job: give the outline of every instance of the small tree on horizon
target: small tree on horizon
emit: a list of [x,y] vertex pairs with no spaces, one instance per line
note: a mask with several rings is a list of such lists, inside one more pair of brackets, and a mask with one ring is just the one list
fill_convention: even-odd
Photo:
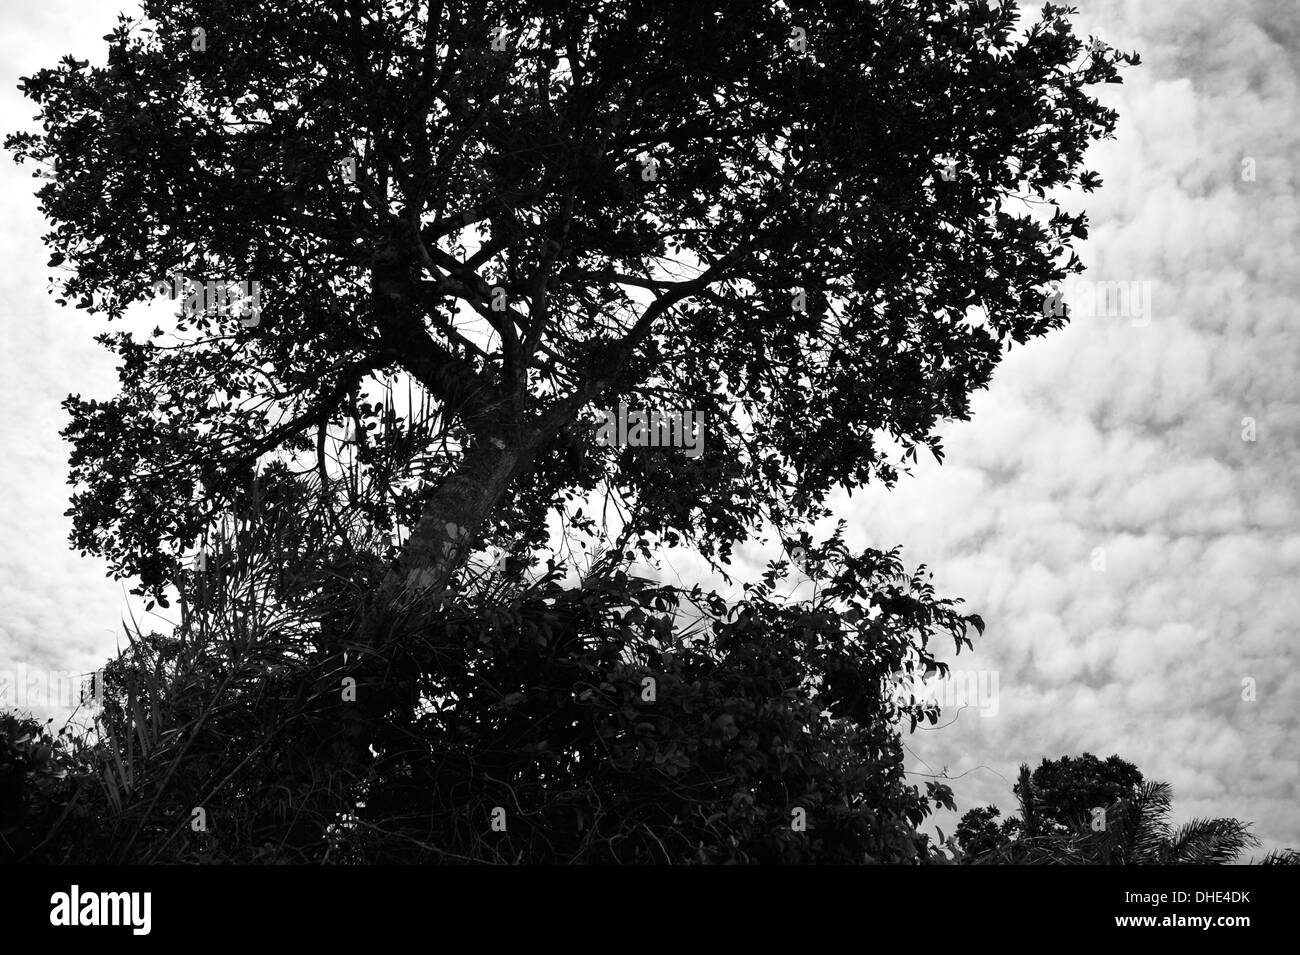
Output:
[[[1000,812],[993,806],[966,811],[954,835],[967,863],[1176,865],[1180,864],[1221,865],[1234,863],[1243,851],[1260,843],[1251,831],[1252,825],[1234,818],[1195,818],[1176,828],[1171,823],[1173,790],[1169,783],[1144,780],[1141,771],[1115,754],[1103,761],[1087,752],[1076,758],[1044,759],[1033,773],[1023,764],[1014,791],[1021,805],[1020,818],[1007,818],[999,828],[993,821]],[[1267,864],[1291,864],[1289,850],[1264,857]]]

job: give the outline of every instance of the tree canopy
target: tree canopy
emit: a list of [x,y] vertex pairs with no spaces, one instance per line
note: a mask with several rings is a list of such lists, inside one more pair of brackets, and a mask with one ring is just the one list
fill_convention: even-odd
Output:
[[[1000,810],[990,806],[966,811],[954,835],[963,862],[976,864],[1155,865],[1220,865],[1234,863],[1245,849],[1259,844],[1250,824],[1234,818],[1195,818],[1175,828],[1171,823],[1173,792],[1169,783],[1145,780],[1137,767],[1116,755],[1103,760],[1087,752],[1078,757],[1045,758],[1032,773],[1025,764],[1013,789],[1020,803],[1020,815],[995,824]],[[1294,865],[1300,859],[1293,850],[1268,852],[1260,863]]]
[[[1116,117],[1086,92],[1135,58],[1074,36],[1064,8],[1050,5],[1018,32],[1016,5],[933,0],[754,3],[495,3],[280,0],[257,4],[145,2],[139,19],[120,18],[103,67],[69,58],[22,81],[45,126],[7,139],[14,155],[53,167],[39,194],[61,301],[115,320],[169,276],[260,282],[260,317],[251,323],[223,305],[178,310],[173,327],[142,340],[121,331],[100,337],[121,359],[121,392],[107,401],[70,397],[74,544],[160,596],[215,513],[245,504],[252,476],[275,454],[345,460],[380,488],[365,504],[392,544],[409,529],[386,587],[441,588],[471,548],[508,532],[541,535],[550,507],[598,491],[619,503],[631,531],[723,558],[764,520],[781,528],[822,514],[831,488],[894,480],[921,447],[941,455],[936,424],[964,416],[1007,348],[1064,322],[1042,306],[1044,289],[1078,268],[1071,242],[1086,235],[1085,218],[1060,209],[1057,187],[1099,185],[1081,163],[1087,145],[1112,133]],[[708,442],[700,458],[597,445],[590,439],[594,413],[618,403],[703,414]],[[416,392],[406,408],[370,399],[378,382]]]

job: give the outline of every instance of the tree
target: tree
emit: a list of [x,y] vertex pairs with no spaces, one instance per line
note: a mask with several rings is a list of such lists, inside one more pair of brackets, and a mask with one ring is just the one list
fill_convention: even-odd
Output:
[[1171,864],[1220,865],[1233,863],[1247,847],[1259,844],[1251,832],[1251,824],[1232,818],[1196,818],[1175,829],[1167,822],[1172,810],[1172,786],[1162,782],[1147,782],[1129,802],[1131,812],[1120,817],[1120,824],[1111,835],[1115,854],[1132,864]]
[[[47,164],[41,197],[61,302],[116,320],[176,274],[190,278],[169,331],[99,336],[120,359],[121,392],[107,401],[69,396],[73,541],[163,606],[173,585],[183,598],[185,641],[144,634],[116,671],[104,732],[61,800],[87,809],[84,841],[115,860],[193,857],[216,850],[186,835],[186,813],[220,793],[228,830],[250,835],[227,859],[258,860],[262,837],[289,857],[395,858],[757,861],[916,861],[932,854],[915,827],[948,790],[905,786],[896,723],[938,715],[883,703],[886,674],[934,665],[926,641],[948,631],[960,649],[972,624],[884,553],[849,554],[837,535],[816,545],[800,526],[825,514],[831,489],[896,480],[924,447],[941,459],[938,423],[962,418],[1008,348],[1063,324],[1043,294],[1080,266],[1071,249],[1087,222],[1060,209],[1058,190],[1100,184],[1081,164],[1087,145],[1112,133],[1117,117],[1086,93],[1138,57],[1084,46],[1055,5],[1015,36],[1017,8],[942,1],[675,4],[274,1],[262,5],[145,0],[140,21],[120,20],[102,68],[69,58],[22,81],[44,125],[6,140],[18,160]],[[705,594],[637,584],[630,559],[684,543],[724,566],[737,544],[772,526],[820,588],[804,605],[775,599],[776,565],[736,608]],[[703,416],[705,454],[669,454],[595,440],[602,410],[625,407]],[[560,560],[528,577],[552,518],[602,551],[576,588],[559,585]],[[491,844],[464,812],[515,806],[511,836]],[[656,679],[658,715],[643,719],[629,696]],[[805,810],[813,840],[790,838],[792,810]],[[475,555],[490,545],[508,553],[487,571]],[[675,648],[698,629],[701,647]]]
[[[984,863],[1004,861],[1033,864],[1130,864],[1134,865],[1229,864],[1257,840],[1251,833],[1251,824],[1232,818],[1197,818],[1175,829],[1168,820],[1172,812],[1172,787],[1166,782],[1145,781],[1137,767],[1115,755],[1103,761],[1088,752],[1077,758],[1045,759],[1031,774],[1027,765],[1022,766],[1019,780],[1013,788],[1021,804],[1021,819],[1007,819],[1000,829],[991,822],[999,813],[995,807],[968,810],[955,833],[968,862]],[[1266,856],[1268,864],[1289,864],[1287,853]]]
[[1000,810],[994,806],[970,809],[963,815],[954,833],[954,839],[962,854],[969,857],[977,857],[989,854],[1009,844],[1021,827],[1021,821],[1013,817],[1004,820],[1000,825],[994,821],[1000,816]]
[[1057,760],[1044,759],[1027,780],[1023,774],[1013,789],[1022,805],[1032,805],[1036,831],[1043,832],[1077,831],[1088,827],[1092,821],[1094,808],[1111,806],[1120,800],[1133,797],[1144,782],[1142,774],[1134,765],[1114,755],[1102,761],[1088,752],[1077,758],[1065,756]]
[[[936,423],[968,416],[970,393],[986,385],[1005,348],[1057,327],[1067,318],[1043,307],[1044,290],[1081,267],[1070,249],[1087,224],[1058,206],[1056,187],[1096,188],[1099,179],[1081,166],[1086,146],[1111,134],[1117,117],[1085,92],[1138,58],[1082,43],[1053,4],[1016,36],[1017,5],[939,1],[671,4],[277,1],[255,5],[145,0],[141,19],[120,18],[102,68],[69,58],[22,81],[45,126],[7,137],[15,157],[48,166],[40,192],[61,302],[115,319],[178,272],[199,283],[256,282],[256,308],[189,290],[170,334],[99,336],[121,360],[121,393],[107,402],[70,396],[74,542],[161,602],[216,516],[244,510],[267,456],[315,460],[323,483],[356,468],[377,488],[365,505],[386,536],[378,608],[436,603],[473,549],[519,537],[543,540],[548,509],[599,491],[624,508],[626,540],[690,544],[719,561],[766,520],[782,530],[822,514],[831,488],[894,480],[923,447],[941,457]],[[708,450],[698,457],[599,446],[590,436],[594,412],[621,405],[703,414]],[[371,400],[379,383],[416,393],[405,405]]]

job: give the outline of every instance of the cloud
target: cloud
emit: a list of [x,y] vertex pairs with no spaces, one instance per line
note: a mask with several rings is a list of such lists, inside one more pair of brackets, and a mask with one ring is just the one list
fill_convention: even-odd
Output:
[[[59,403],[68,392],[111,396],[117,382],[110,358],[92,339],[94,332],[82,313],[58,307],[45,292],[48,254],[39,240],[47,228],[32,194],[39,185],[30,164],[18,166],[6,155],[0,163],[0,211],[6,226],[0,233],[0,256],[7,266],[0,276],[0,328],[5,339],[0,354],[0,444],[8,451],[0,460],[0,593],[0,671],[15,672],[23,665],[44,673],[52,671],[89,672],[101,665],[117,645],[124,608],[122,585],[106,578],[103,564],[81,558],[67,546],[71,520],[64,516],[71,488],[66,484],[68,447],[56,434],[65,421]],[[112,9],[84,3],[56,2],[7,11],[5,36],[0,42],[0,72],[11,79],[0,90],[0,125],[7,132],[30,127],[34,108],[15,88],[17,78],[49,65],[64,53],[96,57],[115,15]],[[54,711],[32,706],[42,717]]]

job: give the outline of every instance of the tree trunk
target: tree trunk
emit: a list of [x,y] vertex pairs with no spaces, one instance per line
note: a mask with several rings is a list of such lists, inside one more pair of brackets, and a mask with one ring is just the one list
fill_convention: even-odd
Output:
[[[341,750],[334,757],[361,777],[369,764],[368,745],[396,727],[408,726],[418,706],[421,665],[407,636],[419,632],[421,611],[437,607],[449,594],[448,583],[474,540],[508,490],[511,480],[532,465],[534,447],[514,447],[488,439],[472,445],[455,471],[446,478],[430,499],[400,558],[364,607],[351,639],[327,649],[358,682],[356,704],[342,709],[339,728]],[[360,651],[358,658],[347,650]]]
[[412,593],[436,600],[445,589],[452,573],[464,557],[477,533],[505,494],[512,479],[532,463],[532,450],[508,446],[499,439],[477,440],[466,454],[457,470],[447,477],[428,502],[406,545],[401,559],[384,581],[383,592],[390,598]]
[[476,439],[456,469],[446,477],[428,501],[396,564],[389,570],[366,612],[360,628],[361,643],[378,651],[403,637],[403,621],[418,615],[420,609],[437,607],[450,593],[448,588],[454,571],[461,565],[481,530],[506,494],[512,481],[531,467],[536,449],[536,437],[525,446],[511,445],[498,438]]

